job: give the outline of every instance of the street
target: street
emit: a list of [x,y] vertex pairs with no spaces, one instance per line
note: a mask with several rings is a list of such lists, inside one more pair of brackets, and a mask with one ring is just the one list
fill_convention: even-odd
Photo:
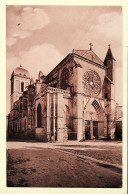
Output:
[[95,141],[78,142],[72,141],[64,143],[52,143],[30,142],[7,142],[7,186],[10,187],[59,187],[98,188],[120,188],[122,185],[122,143],[114,141],[113,142]]

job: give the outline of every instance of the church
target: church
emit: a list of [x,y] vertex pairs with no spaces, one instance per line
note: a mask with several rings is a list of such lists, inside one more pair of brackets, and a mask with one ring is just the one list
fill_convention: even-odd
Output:
[[21,66],[14,69],[11,75],[11,92],[10,99],[11,105],[7,123],[8,127],[7,132],[8,139],[30,139],[45,142],[53,141],[56,142],[64,142],[70,140],[82,141],[92,139],[111,139],[113,130],[122,138],[122,126],[121,124],[122,112],[121,108],[115,100],[115,60],[111,51],[110,44],[104,60],[103,62],[92,50],[92,44],[90,44],[89,50],[77,50],[73,49],[72,53],[70,53],[46,76],[40,71],[38,75],[38,78],[35,82],[30,76],[29,72]]

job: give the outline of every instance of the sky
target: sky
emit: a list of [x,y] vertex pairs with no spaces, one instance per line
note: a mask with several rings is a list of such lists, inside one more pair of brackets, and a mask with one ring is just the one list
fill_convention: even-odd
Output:
[[64,58],[74,49],[87,50],[90,48],[89,43],[93,43],[93,51],[104,61],[108,49],[108,45],[110,44],[113,55],[116,60],[115,65],[115,97],[117,102],[122,106],[122,84],[123,70],[122,47],[122,8],[119,6],[34,6],[23,6],[7,6],[6,11],[6,80],[6,84],[7,114],[10,110],[10,96],[11,86],[10,79],[12,71],[17,67],[21,65],[30,72],[31,77],[35,80],[38,76],[40,70],[46,75]]

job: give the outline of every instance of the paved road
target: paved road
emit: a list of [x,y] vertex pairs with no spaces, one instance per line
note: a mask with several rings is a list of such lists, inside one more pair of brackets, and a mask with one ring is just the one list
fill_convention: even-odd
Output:
[[[91,149],[96,152],[99,150],[103,151],[106,146],[106,142],[80,142],[82,143],[74,142],[68,142],[64,144],[46,143],[19,142],[7,142],[8,162],[8,177],[7,175],[8,181],[8,186],[31,187],[73,187],[96,188],[116,188],[121,187],[122,183],[122,175],[120,170],[112,168],[108,165],[105,166],[95,161],[85,157],[83,154],[81,155],[75,153],[69,152],[69,146],[73,150],[84,150]],[[107,146],[119,149],[123,144],[116,142],[110,143],[108,142]]]

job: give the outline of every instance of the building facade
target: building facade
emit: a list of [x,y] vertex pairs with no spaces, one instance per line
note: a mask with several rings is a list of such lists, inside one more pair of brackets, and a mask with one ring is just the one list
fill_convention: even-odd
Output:
[[10,113],[8,116],[8,138],[33,139],[44,141],[54,141],[63,142],[69,140],[75,140],[82,141],[88,139],[97,139],[112,138],[112,130],[116,130],[116,121],[123,116],[115,100],[115,60],[109,47],[104,62],[94,53],[90,45],[90,50],[74,50],[69,54],[46,76],[43,75],[42,71],[39,72],[38,78],[35,83],[31,78],[28,71],[21,67],[17,67],[13,72],[11,78],[11,93],[10,97],[11,101],[11,108]]

